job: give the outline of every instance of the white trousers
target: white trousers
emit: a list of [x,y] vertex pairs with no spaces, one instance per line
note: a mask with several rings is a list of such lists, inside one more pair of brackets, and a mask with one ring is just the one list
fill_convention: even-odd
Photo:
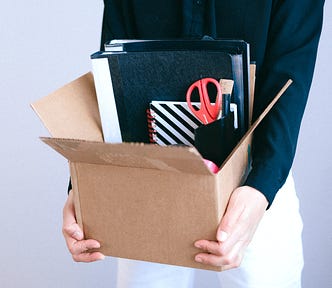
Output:
[[[299,211],[299,205],[295,189],[292,175],[290,174],[286,182],[277,195],[271,207],[266,212],[250,244],[247,248],[242,264],[239,268],[221,272],[208,272],[208,274],[217,273],[220,284],[216,287],[225,288],[301,288],[301,274],[303,266],[303,262],[302,241],[301,237],[302,231],[302,220]],[[186,288],[195,287],[193,280],[195,269],[138,261],[122,259],[118,259],[118,267],[117,288]],[[205,287],[213,288],[207,282]]]

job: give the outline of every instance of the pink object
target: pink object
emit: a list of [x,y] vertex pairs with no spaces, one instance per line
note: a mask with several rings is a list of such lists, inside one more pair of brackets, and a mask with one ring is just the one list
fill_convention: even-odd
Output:
[[213,162],[209,160],[205,159],[204,160],[203,158],[204,162],[208,168],[209,168],[211,172],[215,174],[219,171],[219,167]]

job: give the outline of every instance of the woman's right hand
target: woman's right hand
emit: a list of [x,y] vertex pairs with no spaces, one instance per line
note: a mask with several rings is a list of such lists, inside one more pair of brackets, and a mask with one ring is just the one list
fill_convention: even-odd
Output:
[[103,260],[105,257],[102,253],[98,252],[89,252],[90,249],[100,248],[100,243],[97,241],[92,239],[84,240],[83,232],[79,226],[76,219],[75,215],[75,211],[73,197],[73,192],[74,191],[70,190],[68,197],[63,209],[63,225],[62,229],[63,233],[68,249],[72,255],[73,260],[77,262],[91,262],[99,260]]

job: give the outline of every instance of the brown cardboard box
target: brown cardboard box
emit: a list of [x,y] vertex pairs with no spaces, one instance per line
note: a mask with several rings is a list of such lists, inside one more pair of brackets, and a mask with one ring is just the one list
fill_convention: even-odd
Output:
[[101,251],[105,255],[213,270],[221,270],[220,267],[211,267],[199,264],[194,261],[194,255],[199,252],[193,245],[194,241],[200,239],[215,239],[216,229],[225,210],[231,192],[243,182],[248,171],[248,162],[252,132],[290,83],[289,81],[262,115],[251,127],[223,164],[221,171],[216,175],[211,173],[205,165],[200,155],[195,148],[183,147],[162,147],[151,144],[128,143],[114,144],[104,143],[103,140],[92,74],[88,73],[61,88],[50,95],[32,104],[33,107],[53,137],[41,139],[69,160],[77,217],[86,237],[96,239],[101,242]]

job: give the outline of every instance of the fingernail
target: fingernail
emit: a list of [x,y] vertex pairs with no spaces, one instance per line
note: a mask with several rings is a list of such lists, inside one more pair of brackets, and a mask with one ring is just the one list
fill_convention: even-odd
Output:
[[196,256],[195,259],[196,262],[202,263],[203,261],[201,257],[200,256]]
[[217,238],[218,241],[222,242],[226,241],[228,237],[228,233],[227,233],[224,231],[218,231]]

